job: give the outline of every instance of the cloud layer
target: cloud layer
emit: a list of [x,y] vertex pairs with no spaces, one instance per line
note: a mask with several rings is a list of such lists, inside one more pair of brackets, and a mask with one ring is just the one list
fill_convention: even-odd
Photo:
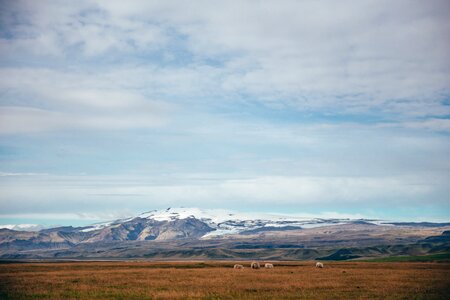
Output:
[[[38,210],[64,214],[85,207],[91,211],[76,211],[81,214],[107,209],[114,215],[122,210],[145,210],[166,205],[229,206],[235,209],[258,206],[268,210],[287,209],[323,211],[330,205],[345,212],[380,212],[383,205],[389,205],[397,215],[411,215],[429,208],[429,215],[440,214],[448,208],[450,105],[450,29],[448,1],[282,1],[198,1],[188,4],[184,1],[79,1],[69,4],[64,1],[0,1],[0,175],[0,208],[7,213],[24,214]],[[115,184],[103,185],[107,177]],[[40,176],[23,176],[19,174],[47,174]],[[200,173],[204,181],[195,179]]]
[[[313,1],[249,2],[232,1],[222,2],[199,1],[188,6],[178,1],[159,2],[134,1],[125,5],[114,1],[82,2],[69,6],[56,1],[37,4],[32,1],[19,1],[7,5],[2,18],[4,28],[0,45],[3,55],[12,62],[20,57],[33,61],[44,59],[42,72],[51,67],[64,65],[83,66],[81,76],[105,78],[123,73],[121,87],[143,89],[147,84],[160,90],[147,92],[168,97],[215,97],[214,101],[223,101],[224,97],[252,96],[252,101],[260,101],[265,105],[303,110],[315,110],[361,112],[375,110],[390,114],[444,116],[449,114],[448,106],[441,103],[448,98],[449,42],[450,26],[447,19],[450,8],[446,1],[399,1],[395,3],[379,1],[339,2],[332,1],[317,3]],[[63,71],[68,78],[73,74],[73,70],[66,67]],[[131,63],[146,66],[136,69],[126,67]],[[51,75],[35,73],[41,80]],[[88,68],[93,63],[96,68]]]

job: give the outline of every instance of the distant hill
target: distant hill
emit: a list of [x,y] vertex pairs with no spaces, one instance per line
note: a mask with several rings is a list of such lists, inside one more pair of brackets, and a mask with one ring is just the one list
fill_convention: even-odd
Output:
[[385,222],[385,224],[389,224],[397,226],[403,226],[422,227],[443,227],[450,226],[450,223],[442,223],[424,222],[388,222],[390,223]]
[[444,231],[441,235],[435,236],[431,236],[424,239],[423,241],[426,242],[444,243],[450,243],[450,231]]
[[79,259],[94,258],[132,258],[165,259],[300,259],[341,260],[398,255],[422,255],[449,251],[450,225],[443,223],[436,224],[427,222],[415,223],[396,222],[388,224],[375,220],[363,220],[310,218],[264,214],[247,214],[218,210],[203,210],[196,208],[171,208],[163,210],[146,212],[135,217],[81,227],[68,226],[44,229],[37,231],[20,231],[4,228],[0,230],[0,258],[75,258]]

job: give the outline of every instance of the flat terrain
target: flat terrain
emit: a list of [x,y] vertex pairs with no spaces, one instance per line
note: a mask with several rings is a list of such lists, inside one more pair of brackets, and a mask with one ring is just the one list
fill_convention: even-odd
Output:
[[447,299],[450,292],[450,263],[413,262],[345,262],[325,263],[325,269],[314,268],[314,262],[274,262],[275,268],[254,270],[247,267],[243,270],[233,270],[233,262],[69,262],[47,263],[0,263],[0,299],[300,299],[369,299]]

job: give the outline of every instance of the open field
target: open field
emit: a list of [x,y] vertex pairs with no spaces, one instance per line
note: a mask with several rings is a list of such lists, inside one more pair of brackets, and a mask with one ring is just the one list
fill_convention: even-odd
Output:
[[395,256],[385,257],[367,260],[365,261],[378,262],[445,262],[450,263],[450,253],[440,253],[438,254],[429,255],[413,256]]
[[0,299],[180,299],[290,299],[309,298],[324,299],[375,298],[402,299],[447,299],[450,292],[450,263],[341,262],[325,263],[325,269],[316,269],[313,262],[274,262],[275,269],[252,270],[247,267],[243,270],[232,270],[233,262],[69,262],[47,263],[20,263],[0,264]]

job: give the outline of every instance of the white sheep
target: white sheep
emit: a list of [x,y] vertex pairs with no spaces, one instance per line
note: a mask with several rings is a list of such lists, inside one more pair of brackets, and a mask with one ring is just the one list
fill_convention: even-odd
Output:
[[323,268],[324,267],[323,263],[319,262],[317,262],[315,266],[318,268]]
[[234,267],[234,269],[244,269],[244,266],[240,264],[235,264]]
[[260,269],[260,266],[259,262],[253,261],[251,264],[251,268],[254,269]]
[[265,268],[270,269],[274,268],[273,264],[269,263],[266,263],[265,266]]

